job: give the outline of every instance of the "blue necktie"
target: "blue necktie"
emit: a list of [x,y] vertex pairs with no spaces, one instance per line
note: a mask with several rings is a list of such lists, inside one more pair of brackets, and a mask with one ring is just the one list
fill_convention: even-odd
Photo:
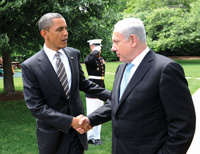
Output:
[[129,77],[131,72],[131,69],[134,65],[131,63],[129,63],[126,67],[124,75],[120,86],[120,94],[119,101],[121,99],[122,95],[124,93],[124,89],[125,90],[127,85],[129,81]]

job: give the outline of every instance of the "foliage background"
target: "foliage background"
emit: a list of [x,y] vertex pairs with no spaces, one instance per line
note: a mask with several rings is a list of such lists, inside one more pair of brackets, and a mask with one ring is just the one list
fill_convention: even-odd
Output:
[[199,16],[200,12],[200,0],[161,0],[157,1],[153,0],[103,0],[82,0],[78,1],[74,0],[24,0],[1,0],[0,5],[0,51],[12,52],[12,60],[23,61],[41,49],[43,45],[43,40],[38,31],[37,22],[42,15],[48,12],[58,12],[62,14],[66,20],[69,28],[69,33],[68,46],[76,48],[81,51],[81,60],[83,63],[85,57],[89,52],[87,40],[97,38],[103,39],[102,55],[106,61],[114,61],[118,60],[116,55],[111,54],[110,50],[112,45],[111,37],[112,33],[113,25],[119,20],[126,17],[137,17],[143,20],[146,28],[148,44],[154,51],[169,56],[189,56],[196,56],[200,55],[199,51],[200,43],[200,20]]
[[199,56],[200,54],[199,50],[200,46],[200,18],[198,18],[200,11],[200,0],[186,0],[188,1],[182,0],[162,0],[158,1],[148,0],[132,0],[127,4],[128,8],[124,11],[126,17],[134,16],[142,19],[146,28],[147,36],[147,40],[148,46],[154,50],[154,51],[167,56]]
[[200,20],[199,16],[200,12],[200,0],[117,0],[41,0],[0,0],[0,56],[3,55],[4,63],[4,87],[8,87],[5,92],[7,93],[12,92],[14,87],[12,79],[11,65],[11,61],[18,61],[22,62],[34,54],[42,48],[44,42],[38,31],[37,23],[42,15],[48,12],[58,12],[64,16],[68,25],[69,37],[67,45],[81,50],[81,62],[84,62],[84,58],[89,52],[87,40],[97,38],[103,39],[102,56],[107,61],[118,61],[116,54],[111,54],[112,40],[111,41],[113,26],[119,20],[128,17],[137,17],[143,20],[146,29],[148,46],[158,53],[168,56],[200,56]]

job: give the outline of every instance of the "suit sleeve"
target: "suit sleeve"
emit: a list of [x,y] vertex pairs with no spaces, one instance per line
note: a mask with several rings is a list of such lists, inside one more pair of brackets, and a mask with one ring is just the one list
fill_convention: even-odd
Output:
[[111,105],[111,101],[109,98],[105,104],[93,112],[89,115],[88,116],[91,125],[94,126],[104,123],[110,120],[111,120],[111,113],[112,109]]
[[22,64],[21,68],[22,70],[22,77],[23,81],[24,93],[26,104],[28,108],[31,112],[33,116],[47,124],[54,127],[63,132],[68,133],[69,129],[71,126],[72,119],[73,117],[62,113],[55,110],[48,106],[43,97],[41,92],[39,83],[38,83],[37,79],[34,74],[34,72],[28,65]]
[[94,51],[85,57],[85,64],[90,64],[94,61],[93,60],[96,56],[97,54],[98,56],[99,52],[100,51],[96,50]]
[[190,145],[192,141],[195,130],[195,119],[196,121],[194,107],[191,95],[188,86],[187,82],[185,78],[184,72],[181,66],[175,62],[171,62],[164,68],[161,76],[160,83],[160,95],[161,99],[167,119],[168,125],[168,133],[169,137],[164,144],[164,146],[159,150],[158,154],[185,154]]
[[[90,123],[92,126],[96,126],[98,125],[106,122],[110,120],[111,120],[112,106],[111,99],[112,98],[108,99],[104,105],[100,107],[89,115],[88,114],[89,121],[90,119]],[[115,77],[116,79],[116,75],[119,70],[119,69],[121,65],[119,65],[116,70]]]

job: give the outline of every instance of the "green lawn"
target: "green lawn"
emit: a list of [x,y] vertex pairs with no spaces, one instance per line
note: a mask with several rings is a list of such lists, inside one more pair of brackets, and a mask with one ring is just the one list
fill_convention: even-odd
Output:
[[[199,70],[200,64],[200,60],[177,60],[178,63],[181,64],[181,65],[183,68],[185,72],[185,76],[186,76],[189,86],[189,88],[192,94],[194,94],[200,87],[200,68]],[[188,77],[190,78],[187,78]]]
[[[30,113],[26,107],[24,101],[12,101],[10,102],[0,102],[0,154],[38,154],[38,151],[36,139],[36,132],[35,119]],[[191,93],[194,94],[200,87],[200,80],[196,78],[200,78],[200,73],[199,68],[200,60],[189,60],[185,61],[181,60],[182,61],[176,61],[182,65],[185,71],[186,76],[191,78],[187,79]],[[112,137],[111,121],[102,125],[101,137],[104,143],[100,146],[89,145],[89,150],[84,153],[87,154],[111,154],[111,135]],[[110,62],[106,64],[106,70],[105,83],[107,89],[112,90],[112,86],[114,79],[114,74],[116,69],[120,62]],[[14,78],[15,88],[18,91],[22,91],[22,78]],[[4,80],[0,79],[0,92],[3,92],[3,81]],[[84,93],[81,93],[82,99],[84,103],[85,108],[85,97]],[[85,65],[82,65],[84,72],[86,72]],[[86,74],[87,77],[87,73]]]

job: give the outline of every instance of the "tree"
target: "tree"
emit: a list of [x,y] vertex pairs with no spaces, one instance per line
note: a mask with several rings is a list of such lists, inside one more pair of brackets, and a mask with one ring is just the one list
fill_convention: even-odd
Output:
[[[4,73],[4,77],[6,77],[4,81],[4,85],[6,85],[6,87],[4,89],[5,92],[12,91],[10,92],[14,92],[14,88],[13,84],[14,85],[12,77],[11,61],[11,56],[10,56],[11,54],[10,47],[8,43],[9,42],[9,38],[8,38],[7,34],[0,34],[0,48],[2,52],[3,61]],[[6,51],[8,52],[5,52]]]
[[[5,44],[0,46],[1,52],[3,57],[4,75],[4,92],[7,93],[11,93],[15,91],[14,86],[12,74],[11,63],[11,55],[12,51],[18,50],[19,51],[23,51],[34,47],[30,45],[31,40],[33,42],[38,42],[38,37],[33,37],[36,36],[36,32],[32,30],[35,24],[37,19],[35,14],[30,16],[30,12],[36,12],[37,15],[38,13],[38,8],[33,6],[35,5],[35,6],[39,5],[42,6],[41,2],[38,1],[37,5],[34,3],[31,5],[29,5],[31,1],[19,0],[4,0],[0,2],[0,31],[1,37],[0,44]],[[27,48],[27,45],[30,47]],[[32,44],[36,45],[36,43]],[[44,9],[45,11],[45,6]],[[31,10],[34,9],[36,10]],[[39,42],[37,45],[38,46]]]
[[[103,19],[104,10],[110,6],[115,5],[116,2],[108,0],[83,0],[79,1],[75,0],[33,0],[2,0],[0,3],[0,46],[0,51],[3,56],[4,66],[4,93],[11,93],[15,91],[13,81],[11,66],[11,53],[14,51],[19,52],[22,54],[26,55],[26,52],[31,51],[38,51],[43,45],[43,39],[39,34],[37,26],[37,22],[42,15],[48,12],[58,12],[62,14],[66,20],[69,27],[69,37],[68,46],[72,46],[79,49],[84,50],[88,48],[87,40],[91,38],[95,38],[102,37],[98,32],[99,29],[104,29],[100,26],[107,24],[103,23],[94,28],[97,24],[92,25],[94,20],[98,22],[101,20],[106,21],[109,19]],[[108,36],[110,31],[105,31],[104,36]]]

